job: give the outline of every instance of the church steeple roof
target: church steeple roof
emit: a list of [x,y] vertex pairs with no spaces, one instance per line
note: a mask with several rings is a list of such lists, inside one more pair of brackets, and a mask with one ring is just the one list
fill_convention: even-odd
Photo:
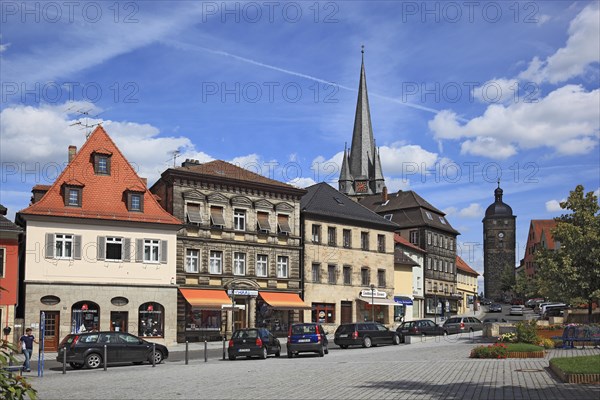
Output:
[[513,216],[513,212],[511,207],[507,204],[503,202],[503,191],[500,187],[500,180],[498,180],[498,187],[494,190],[495,200],[486,210],[484,219],[490,218],[501,217],[508,217]]

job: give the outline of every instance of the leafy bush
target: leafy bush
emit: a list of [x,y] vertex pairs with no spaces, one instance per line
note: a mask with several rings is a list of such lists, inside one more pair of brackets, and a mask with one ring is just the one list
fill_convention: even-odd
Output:
[[538,342],[536,344],[545,348],[546,349],[551,349],[555,347],[555,341],[551,339],[547,338],[539,338]]
[[517,342],[522,343],[536,344],[539,340],[536,329],[537,323],[535,319],[530,321],[520,321],[515,324],[517,340]]
[[506,345],[502,343],[494,343],[496,344],[485,346],[479,346],[475,348],[471,351],[470,358],[485,358],[504,359],[508,357],[508,350]]
[[3,368],[10,364],[10,362],[15,363],[16,361],[12,353],[16,351],[16,347],[5,340],[0,339],[0,398],[8,400],[23,400],[28,398],[33,400],[37,398],[37,391],[27,382],[25,378],[16,374],[11,374]]
[[510,332],[508,333],[502,334],[498,339],[499,342],[507,343],[511,343],[516,342],[517,338],[517,337],[516,333],[512,332]]

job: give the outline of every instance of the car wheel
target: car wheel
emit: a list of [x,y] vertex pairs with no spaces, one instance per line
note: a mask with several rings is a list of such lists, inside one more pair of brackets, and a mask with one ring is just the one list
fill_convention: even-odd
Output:
[[267,348],[265,347],[262,348],[261,359],[266,359],[268,354]]
[[348,347],[348,345],[340,345],[338,346],[342,349],[347,349]]
[[84,364],[80,363],[71,362],[68,364],[72,367],[71,368],[75,369],[79,369],[83,368]]
[[278,346],[276,351],[275,354],[276,357],[280,357],[281,355],[281,346]]
[[102,358],[99,354],[95,353],[92,353],[87,356],[85,360],[85,366],[90,369],[95,369],[99,367],[102,363],[103,362]]
[[363,340],[363,344],[362,344],[364,348],[370,348],[372,346],[372,342],[370,337],[365,337]]
[[325,353],[324,348],[322,345],[321,348],[319,350],[318,354],[320,357],[324,357]]
[[400,343],[400,337],[398,335],[394,335],[393,338],[393,345],[399,345]]
[[[163,360],[163,355],[161,351],[160,350],[156,350],[154,353],[154,363],[156,364],[160,364]],[[150,357],[149,362],[152,363],[152,354],[150,354]]]
[[232,354],[229,354],[229,360],[234,361],[236,360],[236,356]]

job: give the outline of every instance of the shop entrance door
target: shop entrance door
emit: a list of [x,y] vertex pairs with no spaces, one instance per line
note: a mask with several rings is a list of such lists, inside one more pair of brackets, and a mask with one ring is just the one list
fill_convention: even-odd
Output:
[[246,300],[241,298],[236,297],[235,301],[236,307],[233,312],[234,314],[233,320],[234,322],[234,331],[238,329],[242,329],[247,327],[247,315],[246,306],[247,308]]
[[45,324],[44,345],[45,351],[50,352],[54,352],[58,350],[58,346],[60,339],[60,334],[59,330],[60,322],[60,311],[45,311]]
[[111,331],[124,332],[128,332],[128,312],[111,311]]
[[346,301],[342,301],[341,304],[341,322],[342,324],[354,322],[352,316],[352,302]]

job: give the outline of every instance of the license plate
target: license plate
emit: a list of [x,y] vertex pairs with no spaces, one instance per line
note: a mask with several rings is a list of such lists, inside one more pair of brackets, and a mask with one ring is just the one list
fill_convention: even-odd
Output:
[[341,333],[340,338],[344,338],[348,337],[348,334],[342,334]]
[[250,349],[239,349],[238,352],[250,352]]
[[303,343],[310,342],[310,339],[299,339],[298,341],[299,343]]

